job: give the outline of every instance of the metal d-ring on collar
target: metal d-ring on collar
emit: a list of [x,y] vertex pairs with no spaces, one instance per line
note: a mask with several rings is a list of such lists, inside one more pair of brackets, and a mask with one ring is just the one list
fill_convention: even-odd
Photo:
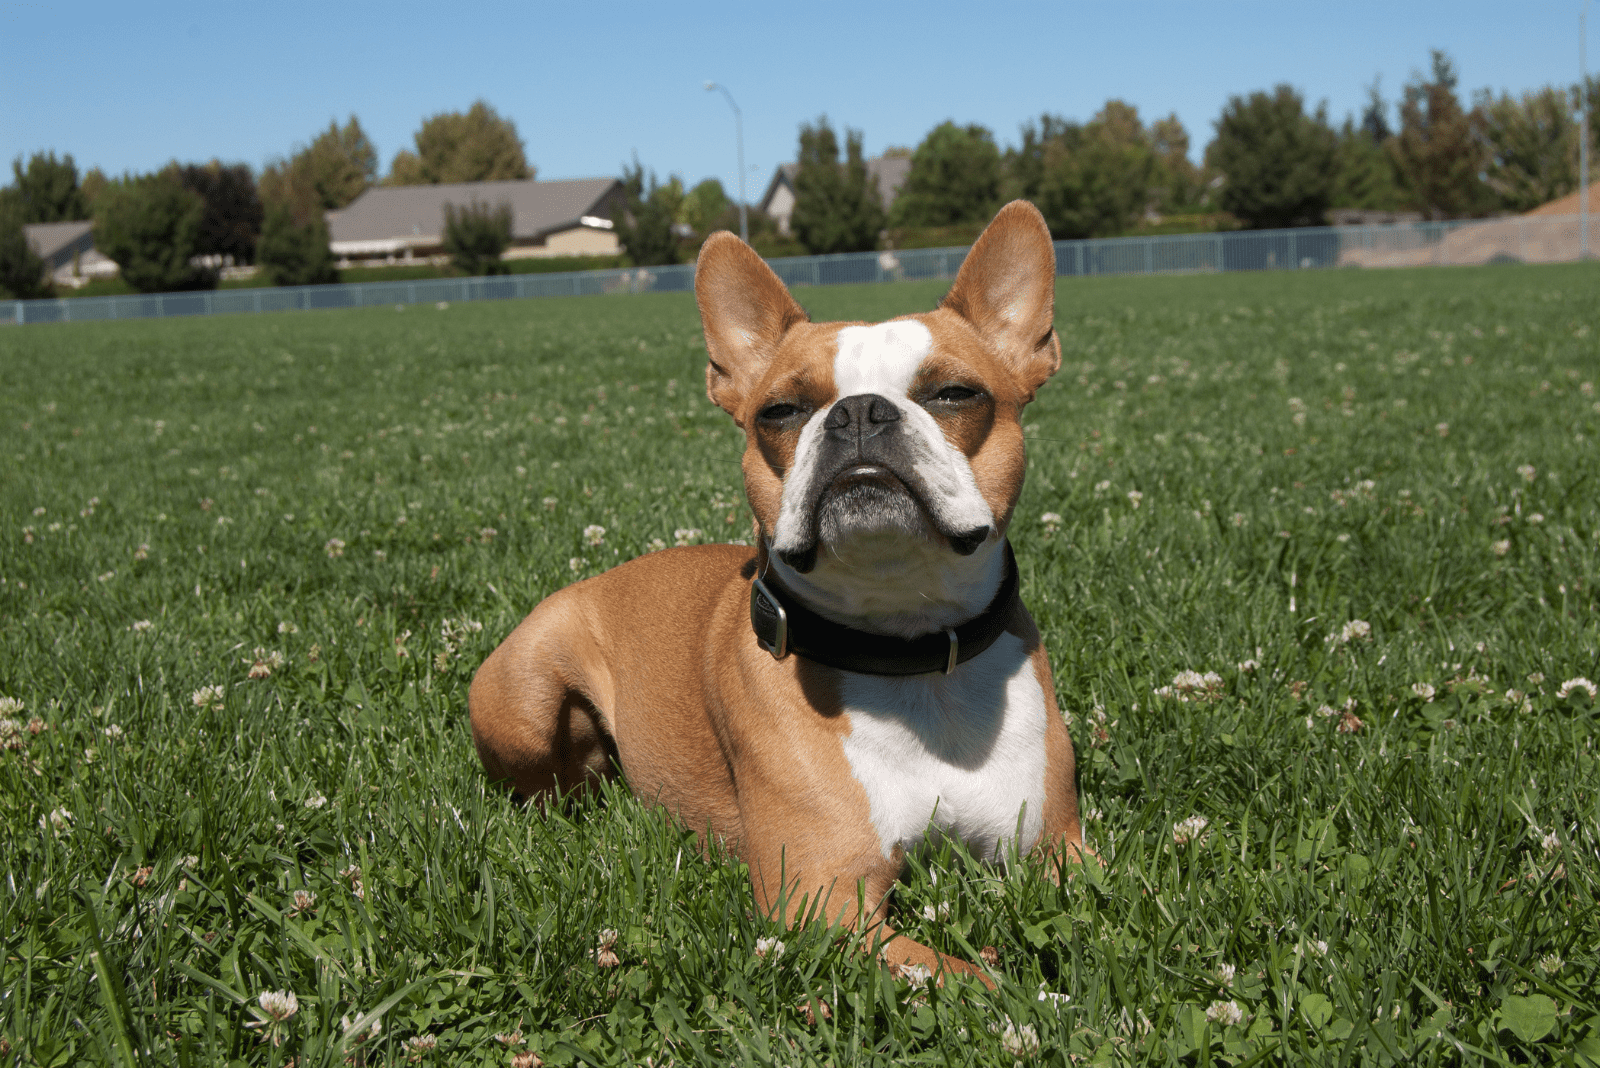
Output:
[[962,624],[908,639],[869,633],[830,621],[806,607],[774,581],[752,579],[749,616],[757,642],[778,661],[792,654],[827,666],[858,673],[893,676],[939,673],[950,674],[961,664],[982,654],[1005,630],[1019,598],[1019,579],[1014,556],[1008,542],[1005,547],[1005,574],[1000,589],[982,613]]

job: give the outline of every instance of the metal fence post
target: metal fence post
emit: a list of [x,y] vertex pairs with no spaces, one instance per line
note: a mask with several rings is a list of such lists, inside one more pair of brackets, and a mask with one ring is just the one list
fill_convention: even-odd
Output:
[[1297,252],[1297,247],[1296,234],[1291,230],[1288,236],[1289,242],[1289,257],[1291,269],[1299,269],[1299,260]]

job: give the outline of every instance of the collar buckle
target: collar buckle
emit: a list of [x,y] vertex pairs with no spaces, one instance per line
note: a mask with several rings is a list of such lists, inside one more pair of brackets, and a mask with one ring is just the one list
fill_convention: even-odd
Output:
[[776,660],[783,660],[788,654],[788,614],[780,601],[769,589],[760,577],[755,577],[752,586],[753,596],[758,596],[775,618],[774,633],[770,644],[765,641],[760,642]]

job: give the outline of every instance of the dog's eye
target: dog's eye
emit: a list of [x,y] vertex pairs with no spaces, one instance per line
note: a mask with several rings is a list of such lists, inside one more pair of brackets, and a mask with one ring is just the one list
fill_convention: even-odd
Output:
[[935,400],[946,402],[959,402],[969,400],[979,396],[978,391],[964,386],[956,385],[950,385],[943,388],[934,396]]
[[763,408],[757,415],[762,422],[777,423],[785,422],[802,413],[802,409],[797,405],[786,403],[776,403]]

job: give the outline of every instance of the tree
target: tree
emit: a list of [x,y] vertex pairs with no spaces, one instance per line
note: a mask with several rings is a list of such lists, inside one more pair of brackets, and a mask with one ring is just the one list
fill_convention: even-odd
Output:
[[1036,202],[1043,187],[1046,167],[1046,156],[1052,144],[1063,140],[1074,144],[1081,135],[1081,124],[1044,112],[1037,123],[1030,121],[1021,125],[1021,143],[1017,148],[1007,148],[1004,164],[1004,199],[1024,198]]
[[12,163],[14,182],[12,188],[21,207],[24,222],[30,224],[81,220],[90,217],[80,189],[76,165],[70,153],[59,159],[53,151],[32,154],[25,168],[20,155]]
[[170,171],[160,174],[125,178],[109,185],[96,197],[94,227],[95,248],[118,264],[122,278],[142,293],[212,288],[216,285],[216,274],[191,262],[198,253],[199,237],[205,206],[200,196],[185,188]]
[[814,254],[861,251],[873,249],[885,221],[880,199],[870,180],[862,149],[863,137],[860,131],[846,129],[846,159],[840,163],[838,139],[825,115],[814,124],[806,123],[800,127],[798,169],[794,180],[796,201],[791,217],[791,229],[801,244]]
[[1573,192],[1578,186],[1578,154],[1579,120],[1574,116],[1568,91],[1548,87],[1514,97],[1503,93],[1498,99],[1486,91],[1479,92],[1473,114],[1474,129],[1485,153],[1485,180],[1503,206],[1522,213]]
[[1219,195],[1219,205],[1242,220],[1250,229],[1320,224],[1332,198],[1338,153],[1337,136],[1327,123],[1325,105],[1320,105],[1314,115],[1306,115],[1301,95],[1285,83],[1270,93],[1262,91],[1230,98],[1216,124],[1216,136],[1207,150],[1207,160],[1226,178]]
[[1432,79],[1425,82],[1419,74],[1406,86],[1400,110],[1401,130],[1390,146],[1403,191],[1411,205],[1435,219],[1480,215],[1491,209],[1495,198],[1480,176],[1486,162],[1483,148],[1474,131],[1475,118],[1463,109],[1455,91],[1457,77],[1452,63],[1444,51],[1432,52]]
[[1047,116],[1037,132],[1024,127],[1024,143],[1016,161],[1023,180],[1033,184],[1029,196],[1040,209],[1057,240],[1109,236],[1130,230],[1149,206],[1157,159],[1135,108],[1113,99],[1087,124],[1080,125]]
[[21,199],[8,189],[0,197],[0,295],[10,299],[32,299],[50,295],[50,287],[46,272],[46,265],[30,246],[23,229],[25,217]]
[[511,119],[502,117],[481,98],[466,113],[446,112],[428,117],[414,136],[416,151],[402,150],[395,156],[387,184],[398,185],[433,184],[532,179],[535,172],[525,159],[524,146]]
[[235,264],[252,264],[265,212],[250,167],[244,164],[224,165],[215,159],[206,164],[172,165],[172,169],[180,185],[198,195],[204,204],[196,250],[198,254],[230,257]]
[[676,220],[688,226],[698,235],[706,235],[714,228],[717,221],[730,207],[737,207],[727,196],[719,180],[715,178],[706,178],[685,194]]
[[1339,134],[1336,173],[1330,206],[1394,212],[1403,206],[1403,199],[1397,180],[1389,145],[1393,133],[1387,120],[1387,106],[1380,93],[1377,79],[1368,89],[1368,102],[1358,124],[1348,117]]
[[892,226],[941,226],[986,221],[999,205],[1002,171],[1000,154],[990,130],[978,124],[960,127],[948,120],[932,129],[911,156],[912,164],[900,193],[894,202],[889,221]]
[[659,184],[653,171],[647,176],[636,155],[632,167],[624,166],[622,175],[625,197],[624,213],[615,223],[618,240],[636,266],[668,265],[679,262],[677,239],[672,227],[685,199],[681,182],[674,176],[665,184]]
[[1195,210],[1199,206],[1204,186],[1200,170],[1189,158],[1190,137],[1175,112],[1167,117],[1152,123],[1146,133],[1154,158],[1154,165],[1151,181],[1156,209],[1166,215]]
[[308,144],[298,147],[289,158],[276,160],[265,168],[261,176],[258,194],[263,203],[288,204],[300,225],[325,211],[344,208],[376,181],[378,158],[375,148],[353,114],[343,128],[334,122]]
[[508,267],[500,257],[512,240],[513,212],[509,204],[503,203],[494,207],[474,199],[469,206],[461,209],[450,203],[444,205],[445,230],[443,246],[458,271],[470,277],[507,273]]
[[285,286],[325,284],[337,282],[338,276],[329,246],[329,235],[326,223],[319,214],[303,222],[296,220],[293,210],[287,203],[276,202],[267,206],[261,233],[256,249],[256,261],[272,285]]

